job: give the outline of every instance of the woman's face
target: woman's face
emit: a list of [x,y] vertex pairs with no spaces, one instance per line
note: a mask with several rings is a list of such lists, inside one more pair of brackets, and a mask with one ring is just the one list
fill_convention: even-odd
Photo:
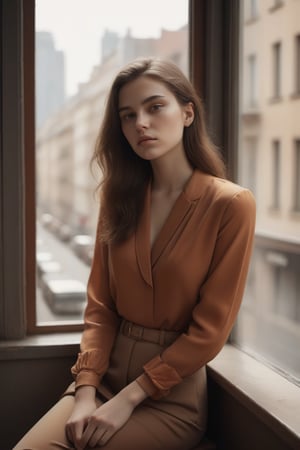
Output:
[[179,104],[176,98],[170,90],[162,83],[152,78],[146,76],[142,76],[123,86],[120,91],[119,98],[119,112],[122,130],[128,142],[136,154],[142,158],[150,161],[162,157],[171,152],[183,151],[183,144],[182,140],[184,127],[189,126],[192,122],[194,117],[193,108],[191,103],[183,106]]

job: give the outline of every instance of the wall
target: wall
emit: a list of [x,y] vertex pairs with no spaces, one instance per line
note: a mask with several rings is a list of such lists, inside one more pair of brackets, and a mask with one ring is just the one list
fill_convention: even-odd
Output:
[[63,357],[56,357],[33,359],[16,359],[0,361],[0,396],[1,400],[0,417],[1,428],[0,443],[1,450],[10,450],[33,424],[53,405],[71,381],[70,368],[76,357]]

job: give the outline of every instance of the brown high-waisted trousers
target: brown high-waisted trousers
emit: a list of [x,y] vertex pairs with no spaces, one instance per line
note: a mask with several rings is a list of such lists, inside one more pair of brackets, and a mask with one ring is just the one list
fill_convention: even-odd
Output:
[[[204,367],[193,375],[184,379],[180,384],[173,388],[168,396],[158,400],[148,398],[137,407],[128,421],[110,440],[111,441],[98,449],[115,450],[189,450],[198,445],[206,430],[207,402],[206,372]],[[176,334],[172,332],[156,332],[144,333],[144,338],[149,338],[152,342],[134,337],[131,333],[132,328],[123,323],[115,343],[111,358],[110,368],[99,387],[99,396],[97,400],[99,405],[110,395],[116,393],[142,373],[142,366],[174,341]],[[59,401],[22,439],[14,448],[14,450],[46,450],[75,449],[65,436],[65,425],[71,414],[74,402],[74,382]],[[135,325],[133,334],[141,336],[139,331]]]

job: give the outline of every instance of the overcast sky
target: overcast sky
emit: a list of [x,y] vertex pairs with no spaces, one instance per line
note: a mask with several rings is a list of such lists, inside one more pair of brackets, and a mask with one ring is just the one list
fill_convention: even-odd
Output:
[[161,28],[172,30],[177,29],[188,22],[188,0],[51,0],[36,0],[36,29],[39,30],[52,32],[55,40],[56,49],[65,51],[67,94],[75,94],[78,83],[86,81],[91,73],[92,67],[100,62],[101,49],[100,42],[105,29],[118,32],[122,37],[130,27],[133,37],[158,37]]

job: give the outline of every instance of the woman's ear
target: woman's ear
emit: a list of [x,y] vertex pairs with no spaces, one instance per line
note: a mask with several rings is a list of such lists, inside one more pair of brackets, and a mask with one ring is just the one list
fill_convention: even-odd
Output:
[[185,105],[184,110],[185,117],[184,122],[185,127],[189,127],[193,122],[194,118],[194,106],[192,102],[189,102],[189,103]]

